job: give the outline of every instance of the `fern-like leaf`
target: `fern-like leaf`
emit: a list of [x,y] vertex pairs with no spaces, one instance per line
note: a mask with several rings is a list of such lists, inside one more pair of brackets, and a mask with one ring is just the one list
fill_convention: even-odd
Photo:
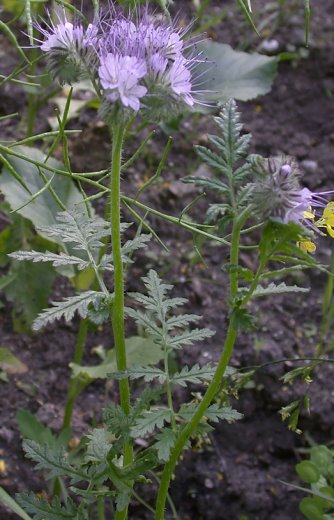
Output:
[[100,248],[104,244],[101,240],[110,235],[110,226],[108,222],[96,216],[92,217],[88,216],[85,209],[77,207],[74,210],[61,212],[56,216],[57,224],[50,226],[41,226],[38,229],[51,238],[52,237],[59,237],[63,242],[75,244],[73,249],[85,251],[89,250],[92,251]]
[[226,211],[229,210],[229,206],[226,204],[220,204],[216,203],[218,204],[210,204],[206,214],[205,223],[210,224],[214,224],[218,221],[217,220],[225,216],[226,215]]
[[80,520],[84,520],[84,515],[78,509],[72,500],[68,497],[64,505],[61,504],[59,497],[54,497],[50,503],[45,499],[37,496],[32,492],[28,494],[22,493],[16,494],[15,498],[19,505],[27,512],[34,515],[34,520],[61,520],[65,519]]
[[41,445],[32,440],[25,440],[23,443],[23,448],[26,453],[26,457],[37,463],[36,468],[39,469],[48,470],[48,478],[51,479],[60,476],[66,476],[70,477],[72,482],[75,482],[83,480],[88,480],[87,474],[84,471],[73,466],[67,461],[65,450],[62,446],[58,446],[52,447],[46,444]]
[[55,321],[56,320],[63,318],[67,321],[71,321],[77,311],[81,318],[86,318],[88,314],[90,304],[97,308],[106,298],[103,292],[87,291],[75,296],[68,297],[64,300],[60,302],[52,302],[53,307],[47,309],[40,313],[33,324],[33,329],[38,330],[46,325]]
[[173,349],[179,349],[186,345],[192,345],[196,341],[201,341],[205,339],[213,336],[216,332],[206,328],[201,329],[196,329],[189,331],[183,333],[175,336],[170,336],[167,341],[168,346]]
[[131,263],[132,261],[130,257],[130,255],[139,249],[146,247],[147,243],[151,239],[151,235],[149,234],[142,234],[138,236],[137,235],[134,239],[126,241],[125,243],[122,247],[122,254],[123,260],[127,263]]
[[155,428],[162,428],[165,422],[170,422],[171,418],[171,410],[164,408],[153,408],[148,411],[143,413],[136,421],[134,425],[131,429],[131,436],[134,438],[141,438],[148,434],[152,433]]
[[224,157],[218,155],[214,152],[204,146],[196,145],[194,148],[201,159],[210,166],[217,170],[222,172],[224,173],[228,167],[228,165]]
[[201,187],[207,190],[211,190],[217,193],[225,194],[229,193],[230,189],[228,185],[216,178],[200,177],[188,177],[183,179],[183,183],[191,183]]
[[200,316],[192,314],[180,314],[182,315],[173,316],[168,319],[167,318],[166,325],[168,330],[172,330],[172,329],[181,327],[183,328],[187,326],[191,323],[197,322],[201,319]]
[[240,136],[242,125],[239,121],[240,117],[236,104],[234,100],[229,100],[224,106],[222,111],[219,116],[214,118],[221,132],[222,136],[223,145],[218,148],[229,167],[233,167],[234,163],[241,157],[245,155],[249,146],[250,136],[246,135]]
[[[221,407],[217,404],[214,403],[208,407],[202,420],[206,420],[212,422],[217,422],[220,420],[225,420],[230,423],[242,419],[243,415],[229,406]],[[190,420],[196,411],[198,405],[195,403],[191,403],[182,405],[178,413],[181,418],[187,422]]]
[[109,432],[102,428],[96,428],[86,436],[89,440],[85,456],[85,462],[105,463],[108,453],[112,447],[111,437]]
[[309,292],[309,288],[300,287],[295,285],[291,286],[286,285],[284,281],[278,284],[271,282],[267,287],[263,287],[259,285],[255,290],[252,297],[266,296],[274,294],[292,293],[303,292]]
[[176,434],[169,428],[163,428],[161,432],[156,435],[157,441],[153,446],[158,452],[158,457],[160,461],[165,462],[169,460],[170,452],[173,447],[175,443],[176,438]]
[[213,365],[209,364],[205,365],[201,367],[197,364],[196,364],[190,368],[186,365],[181,371],[174,374],[171,379],[171,383],[180,385],[185,387],[189,383],[197,384],[203,381],[207,382],[212,380],[214,374],[216,369]]
[[148,314],[128,307],[126,307],[125,310],[126,314],[134,319],[138,325],[143,326],[146,332],[151,335],[159,338],[161,334],[161,331],[159,327],[152,319]]
[[128,439],[130,435],[130,428],[132,424],[132,418],[124,413],[123,409],[118,405],[110,405],[104,410],[103,419],[104,417],[104,422],[108,430],[116,437],[122,436],[123,439]]
[[150,382],[157,378],[161,385],[166,379],[166,374],[161,370],[157,368],[153,367],[145,366],[147,367],[135,366],[137,367],[129,368],[123,372],[113,373],[110,376],[111,378],[120,380],[128,377],[132,380],[143,378],[145,382]]
[[35,263],[38,262],[50,262],[54,267],[58,267],[70,265],[77,265],[78,269],[82,270],[89,266],[89,261],[86,261],[78,257],[66,254],[61,252],[60,254],[53,253],[48,251],[44,252],[35,251],[17,251],[8,255],[10,257],[15,259],[19,261],[31,261]]

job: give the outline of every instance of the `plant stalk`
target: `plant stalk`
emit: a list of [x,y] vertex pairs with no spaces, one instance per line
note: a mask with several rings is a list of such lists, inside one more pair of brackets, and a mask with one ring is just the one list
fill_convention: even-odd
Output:
[[[121,217],[120,212],[121,208],[120,185],[121,161],[122,148],[125,131],[125,127],[121,124],[115,124],[112,128],[112,138],[111,184],[110,205],[110,216],[112,243],[112,251],[114,270],[114,297],[111,310],[111,317],[117,366],[117,371],[125,371],[127,367],[125,338],[124,323],[124,277],[122,256],[121,249]],[[120,403],[123,411],[126,415],[130,415],[130,392],[128,379],[123,379],[119,381]],[[123,463],[125,467],[133,461],[133,451],[132,446],[128,441],[124,441],[123,454]],[[115,513],[115,520],[121,520],[127,518],[127,507],[122,511]]]
[[[156,505],[156,520],[164,520],[165,516],[165,506],[171,479],[179,457],[183,450],[186,443],[196,429],[219,389],[223,377],[234,348],[237,335],[237,328],[234,327],[233,320],[230,319],[225,341],[215,374],[200,403],[194,415],[188,423],[181,431],[171,452],[170,458],[165,467],[162,474]],[[235,218],[233,225],[231,241],[231,250],[230,259],[231,263],[237,267],[238,263],[240,232],[243,225],[250,211],[246,209],[239,217]],[[238,270],[232,268],[230,272],[230,282],[229,299],[232,306],[237,293],[238,287]]]

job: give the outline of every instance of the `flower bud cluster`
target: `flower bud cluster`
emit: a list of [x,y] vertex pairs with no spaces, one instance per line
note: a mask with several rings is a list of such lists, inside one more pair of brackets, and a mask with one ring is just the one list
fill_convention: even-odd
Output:
[[150,116],[156,119],[164,118],[167,114],[169,118],[177,111],[186,105],[191,108],[196,102],[202,102],[194,96],[202,94],[196,87],[196,68],[199,63],[205,61],[195,47],[196,41],[192,38],[185,38],[188,31],[178,29],[173,25],[149,15],[148,10],[144,9],[142,13],[137,10],[135,18],[116,10],[110,3],[108,12],[101,15],[98,20],[84,28],[81,22],[69,22],[64,14],[58,14],[58,24],[51,22],[43,27],[39,24],[35,24],[45,39],[39,42],[40,49],[48,54],[50,71],[62,82],[70,83],[79,80],[85,71],[100,87],[105,102],[119,105],[136,112],[141,109],[148,111]]

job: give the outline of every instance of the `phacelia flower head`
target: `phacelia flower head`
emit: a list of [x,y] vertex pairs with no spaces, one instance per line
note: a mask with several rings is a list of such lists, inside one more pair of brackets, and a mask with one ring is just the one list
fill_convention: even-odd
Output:
[[142,109],[150,119],[172,118],[181,108],[190,107],[203,102],[200,98],[203,93],[198,88],[198,78],[196,72],[198,64],[206,61],[196,49],[196,43],[201,39],[188,37],[189,28],[182,30],[160,17],[150,15],[147,8],[138,7],[133,14],[124,12],[114,6],[110,0],[108,10],[100,14],[98,19],[86,27],[79,21],[68,21],[65,12],[57,15],[58,23],[50,21],[44,25],[34,24],[45,39],[37,41],[41,50],[47,54],[50,72],[63,83],[77,81],[85,73],[89,75],[103,101],[103,112],[106,114],[116,107],[136,112]]
[[79,80],[88,73],[88,69],[96,59],[96,52],[95,48],[98,41],[98,25],[90,24],[85,28],[80,21],[69,22],[66,16],[65,9],[61,12],[57,12],[58,23],[54,22],[48,12],[49,21],[42,24],[35,22],[35,26],[44,37],[44,40],[36,39],[40,49],[48,55],[48,66],[50,73],[62,83],[71,83]]
[[[307,188],[300,185],[300,179],[301,173],[297,165],[293,159],[284,157],[279,158],[259,159],[255,158],[253,163],[256,179],[250,188],[250,199],[254,206],[254,210],[260,217],[265,218],[271,217],[280,219],[284,223],[294,222],[304,225],[310,229],[316,229],[320,227],[317,220],[317,213],[320,208],[326,208],[328,204],[327,195],[334,193],[334,191],[320,192],[313,192]],[[327,227],[325,222],[323,227]]]
[[[149,16],[146,7],[141,13],[138,9],[134,18],[111,9],[110,19],[104,18],[101,24],[103,34],[99,42],[99,57],[101,65],[98,70],[100,81],[106,97],[111,101],[119,100],[124,107],[137,111],[142,108],[151,119],[160,119],[166,115],[170,118],[177,111],[186,105],[191,106],[200,101],[195,96],[201,92],[196,89],[196,67],[199,62],[205,61],[195,49],[195,40],[185,38],[187,30],[180,30],[163,20]],[[108,74],[108,66],[114,67],[106,58],[110,53],[121,60],[127,58],[135,59],[134,63],[143,70],[145,65],[145,74],[139,76],[134,69],[134,75],[138,82],[132,76],[130,82],[133,86],[132,93],[132,103],[128,103],[127,96],[121,95],[125,79],[123,71],[119,70],[119,76],[114,78],[112,95],[110,91],[110,85],[107,85],[105,79]]]

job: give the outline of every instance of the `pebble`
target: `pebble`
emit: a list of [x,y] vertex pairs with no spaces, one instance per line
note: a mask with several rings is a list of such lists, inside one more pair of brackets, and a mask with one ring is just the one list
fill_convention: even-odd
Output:
[[204,484],[207,489],[211,489],[214,488],[214,484],[212,480],[208,478],[206,478],[204,482]]
[[10,429],[4,426],[0,428],[0,439],[1,439],[6,442],[10,443],[13,440],[14,434],[13,430]]
[[280,45],[277,39],[266,39],[264,40],[263,40],[259,47],[260,52],[261,52],[268,55],[276,55],[279,51]]

